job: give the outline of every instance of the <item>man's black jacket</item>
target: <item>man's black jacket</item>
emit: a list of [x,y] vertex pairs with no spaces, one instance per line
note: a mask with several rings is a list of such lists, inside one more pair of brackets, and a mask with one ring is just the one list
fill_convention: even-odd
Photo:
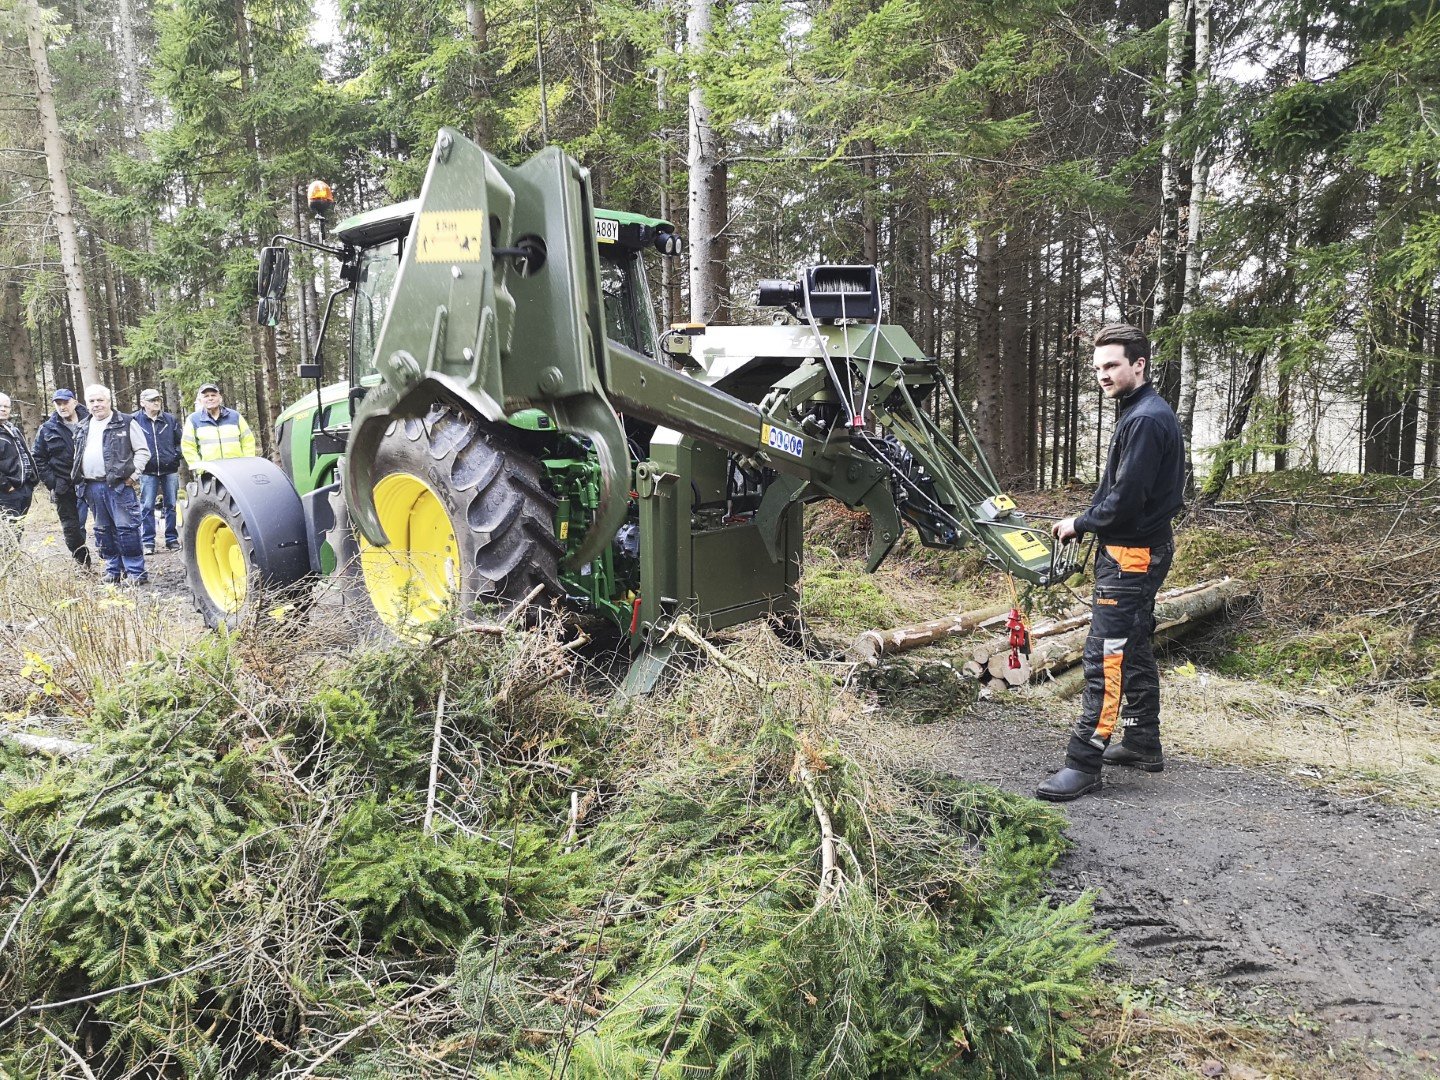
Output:
[[37,478],[31,455],[25,443],[24,434],[17,421],[0,422],[0,493],[32,488]]
[[1184,503],[1185,450],[1183,437],[1173,410],[1149,383],[1144,383],[1121,402],[1104,472],[1090,508],[1076,519],[1077,531],[1095,533],[1101,542],[1121,546],[1155,547],[1172,541],[1171,520]]
[[[53,491],[63,494],[73,489],[71,476],[74,457],[74,437],[70,429],[57,412],[53,412],[39,428],[32,449],[32,454],[42,483]],[[78,421],[83,424],[89,421],[89,411],[77,402],[75,412]]]

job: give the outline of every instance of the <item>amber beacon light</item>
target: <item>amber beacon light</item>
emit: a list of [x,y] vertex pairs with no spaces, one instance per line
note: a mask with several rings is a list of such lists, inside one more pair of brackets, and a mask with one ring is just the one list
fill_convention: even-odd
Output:
[[307,192],[308,205],[310,213],[322,219],[326,219],[334,206],[334,195],[329,184],[321,180],[314,180],[309,184]]

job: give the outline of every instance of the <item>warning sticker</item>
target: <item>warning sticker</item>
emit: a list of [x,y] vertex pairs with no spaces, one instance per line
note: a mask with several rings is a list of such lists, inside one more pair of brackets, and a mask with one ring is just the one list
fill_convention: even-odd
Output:
[[798,458],[803,456],[804,448],[804,442],[803,438],[767,424],[762,424],[761,437],[762,443],[768,447]]
[[480,262],[483,258],[482,241],[485,216],[480,210],[466,211],[441,211],[425,212],[420,215],[416,253],[417,263],[432,263]]
[[1002,532],[1002,536],[1007,545],[1011,547],[1021,560],[1030,561],[1050,558],[1050,550],[1035,532],[1027,530]]

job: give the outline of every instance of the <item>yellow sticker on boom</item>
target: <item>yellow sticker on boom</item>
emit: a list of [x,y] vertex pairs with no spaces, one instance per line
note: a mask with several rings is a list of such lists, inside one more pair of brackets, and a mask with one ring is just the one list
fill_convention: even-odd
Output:
[[1022,560],[1027,562],[1043,559],[1048,560],[1051,551],[1035,532],[1029,530],[1007,531],[1001,534],[1004,541],[1016,554]]
[[478,262],[483,260],[482,242],[485,216],[480,210],[465,211],[439,211],[423,212],[420,216],[415,261],[422,263],[445,263]]

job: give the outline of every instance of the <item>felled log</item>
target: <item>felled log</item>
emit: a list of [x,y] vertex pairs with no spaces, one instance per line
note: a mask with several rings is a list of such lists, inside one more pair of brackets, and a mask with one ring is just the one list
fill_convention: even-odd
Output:
[[[1221,581],[1175,590],[1157,599],[1155,643],[1161,644],[1183,636],[1202,620],[1224,609],[1226,605],[1247,595],[1245,583],[1228,578]],[[1033,674],[1057,674],[1073,667],[1081,661],[1089,627],[1078,629],[1032,641],[1030,667]],[[1007,644],[1006,652],[999,654],[1002,658],[1009,653]]]
[[[1016,681],[1016,670],[1007,666],[1010,650],[1008,633],[994,633],[977,641],[960,669],[965,677],[982,681],[996,679],[1008,686],[1022,685],[1031,676],[1047,672],[1055,675],[1079,662],[1091,615],[1088,607],[1039,622],[1030,628],[1030,654],[1023,668],[1027,678]],[[971,611],[907,627],[862,633],[849,648],[850,659],[874,666],[881,658],[969,632],[1004,628],[1009,608],[1003,606]],[[1169,590],[1156,597],[1157,641],[1164,641],[1184,633],[1191,624],[1220,610],[1224,605],[1247,594],[1243,584],[1228,578]]]
[[1015,667],[1010,667],[1010,654],[1008,650],[1004,652],[996,652],[984,666],[991,679],[1009,686],[1023,686],[1030,681],[1030,660],[1023,652],[1017,657],[1019,664]]
[[1002,605],[964,612],[919,624],[882,631],[876,630],[865,631],[852,642],[847,651],[850,660],[874,666],[882,656],[906,651],[939,641],[946,637],[971,632],[997,622],[1002,625],[1009,611],[1009,606]]

